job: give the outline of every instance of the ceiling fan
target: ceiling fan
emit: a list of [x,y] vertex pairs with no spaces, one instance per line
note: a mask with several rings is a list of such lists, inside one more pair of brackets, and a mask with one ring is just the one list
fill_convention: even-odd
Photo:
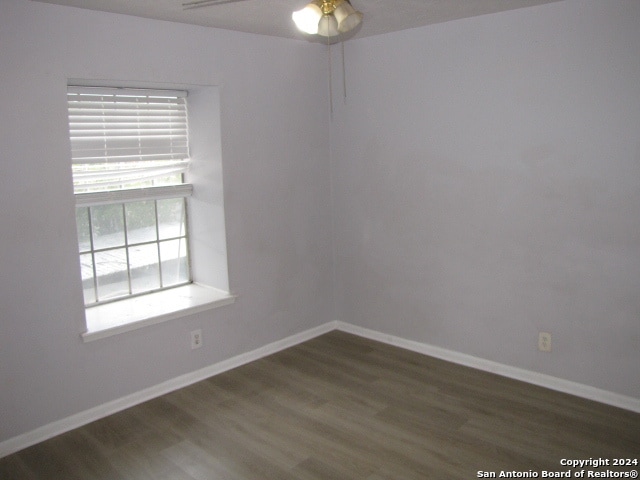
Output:
[[[305,33],[329,38],[338,36],[354,29],[361,23],[363,14],[353,8],[349,0],[312,0],[305,7],[292,13],[292,18],[299,30]],[[182,4],[184,9],[190,9],[220,5],[239,2],[245,0],[193,0]]]
[[[328,47],[337,41],[341,42],[342,50],[342,74],[344,98],[346,103],[346,84],[345,61],[343,34],[352,31],[361,24],[363,16],[361,12],[354,9],[349,0],[312,0],[305,7],[292,13],[292,19],[299,30],[310,35],[315,35],[326,38]],[[185,10],[240,2],[246,0],[191,0],[182,4]],[[333,96],[331,48],[328,48],[328,74],[330,115],[333,120]]]

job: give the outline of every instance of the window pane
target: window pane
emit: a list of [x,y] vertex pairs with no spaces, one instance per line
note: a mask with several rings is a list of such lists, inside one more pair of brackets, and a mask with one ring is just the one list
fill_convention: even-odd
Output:
[[148,245],[141,245],[129,248],[129,255],[132,291],[134,293],[139,293],[160,288],[160,276],[158,256],[158,247],[156,243]]
[[155,201],[142,201],[125,204],[127,231],[127,239],[129,245],[157,240],[155,205]]
[[160,239],[174,238],[185,235],[185,201],[182,197],[175,199],[170,199],[158,200],[157,202]]
[[128,275],[127,271],[126,252],[124,248],[95,253],[98,289],[98,296],[99,300],[104,300],[129,294]]
[[183,184],[183,177],[182,173],[174,173],[176,174],[169,175],[165,177],[154,179],[153,184],[154,186],[175,185]]
[[81,254],[80,257],[82,282],[85,304],[93,303],[96,301],[93,271],[93,262],[91,254]]
[[88,207],[76,207],[76,219],[79,251],[82,252],[90,251],[90,238],[89,215],[89,211]]
[[103,205],[91,207],[91,216],[93,235],[94,249],[99,249],[124,246],[124,224],[122,203],[114,205]]
[[187,244],[186,239],[180,239],[161,242],[160,248],[162,275],[163,287],[189,282],[190,277],[187,258]]

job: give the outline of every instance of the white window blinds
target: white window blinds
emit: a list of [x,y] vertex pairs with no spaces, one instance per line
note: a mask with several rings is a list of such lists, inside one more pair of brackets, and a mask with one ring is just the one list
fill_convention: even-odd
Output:
[[[74,186],[75,193],[105,192],[173,186],[182,184],[182,175],[189,165],[188,130],[186,92],[177,91],[68,86],[68,107]],[[176,197],[189,195],[191,186],[184,186],[190,189],[173,188]]]

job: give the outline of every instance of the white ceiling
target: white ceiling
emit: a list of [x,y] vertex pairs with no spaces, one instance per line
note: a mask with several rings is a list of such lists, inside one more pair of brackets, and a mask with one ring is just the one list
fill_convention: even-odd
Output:
[[[188,0],[35,0],[49,3],[164,20],[287,38],[312,39],[296,30],[291,19],[291,12],[301,8],[310,0],[221,0],[227,3],[194,9],[184,9],[182,3]],[[464,18],[554,2],[559,0],[351,0],[352,5],[364,14],[363,24],[350,37],[363,37],[407,29]]]

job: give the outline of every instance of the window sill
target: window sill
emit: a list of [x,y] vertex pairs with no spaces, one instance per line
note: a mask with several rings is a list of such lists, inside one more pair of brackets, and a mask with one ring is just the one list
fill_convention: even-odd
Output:
[[225,291],[199,284],[188,285],[137,297],[88,308],[85,310],[86,316],[87,331],[81,334],[83,341],[88,342],[134,330],[151,325],[160,323],[188,315],[205,311],[234,303],[236,297]]

